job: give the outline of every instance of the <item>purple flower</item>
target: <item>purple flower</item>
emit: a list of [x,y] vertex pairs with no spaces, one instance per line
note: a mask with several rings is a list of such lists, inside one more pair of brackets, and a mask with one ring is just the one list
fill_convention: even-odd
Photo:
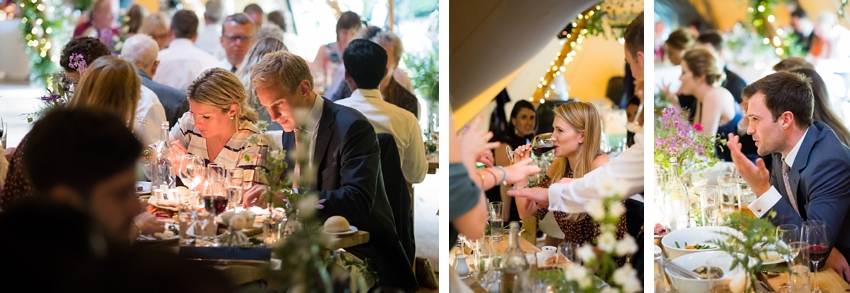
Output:
[[47,95],[40,97],[41,100],[47,103],[52,103],[60,99],[61,97],[61,95],[55,94],[49,94],[51,95]]
[[87,64],[83,56],[83,55],[76,53],[72,53],[69,59],[69,67],[76,70],[81,76],[87,68]]

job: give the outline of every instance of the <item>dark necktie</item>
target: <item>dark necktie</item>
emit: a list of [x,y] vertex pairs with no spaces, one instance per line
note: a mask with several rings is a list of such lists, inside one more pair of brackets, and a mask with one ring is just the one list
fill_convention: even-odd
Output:
[[234,66],[233,66],[230,71],[233,73],[235,73],[237,70],[238,69]]

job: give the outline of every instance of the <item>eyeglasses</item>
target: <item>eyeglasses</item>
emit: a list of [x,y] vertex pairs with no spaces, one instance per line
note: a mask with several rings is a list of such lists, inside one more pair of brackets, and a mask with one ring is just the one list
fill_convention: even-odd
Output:
[[251,40],[254,37],[252,36],[221,36],[230,42],[231,43],[237,42],[236,41],[238,40],[243,42],[247,42]]

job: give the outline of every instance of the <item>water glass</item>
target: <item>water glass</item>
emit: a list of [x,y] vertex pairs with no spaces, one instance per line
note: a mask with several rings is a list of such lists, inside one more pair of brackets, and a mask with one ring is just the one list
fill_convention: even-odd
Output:
[[242,197],[244,191],[244,187],[243,170],[240,168],[236,168],[228,170],[226,183],[227,188],[226,192],[230,203],[229,208],[235,208],[240,206]]
[[740,192],[740,185],[737,184],[737,179],[734,174],[734,172],[730,170],[730,171],[723,175],[718,181],[720,185],[722,196],[723,194],[723,213],[726,214],[730,213],[735,210],[735,205],[738,200]]
[[491,202],[489,205],[488,220],[490,227],[491,234],[494,242],[501,242],[504,237],[503,205],[503,202]]
[[[779,240],[779,243],[777,243],[777,250],[781,255],[790,268],[790,264],[796,254],[793,250],[791,244],[799,242],[800,236],[800,231],[797,225],[791,224],[782,224],[777,227],[776,236],[777,240]],[[786,287],[790,286],[790,271],[789,274],[789,283],[783,284],[782,287]]]
[[706,222],[705,226],[712,226],[716,225],[721,203],[721,192],[719,187],[715,185],[707,185],[699,188],[698,193],[700,197],[702,205],[702,209],[704,217],[707,222]]
[[[569,242],[563,242],[558,245],[557,253],[564,257],[565,262],[572,262],[576,263],[580,262],[577,252],[579,246],[577,243]],[[559,256],[558,263],[561,263],[561,259]]]
[[789,292],[794,293],[806,293],[811,292],[811,276],[809,267],[804,265],[795,265],[791,267],[790,288]]
[[181,157],[179,167],[179,171],[178,173],[184,185],[186,185],[190,190],[194,190],[204,180],[206,169],[204,164],[204,160],[200,156],[188,154]]

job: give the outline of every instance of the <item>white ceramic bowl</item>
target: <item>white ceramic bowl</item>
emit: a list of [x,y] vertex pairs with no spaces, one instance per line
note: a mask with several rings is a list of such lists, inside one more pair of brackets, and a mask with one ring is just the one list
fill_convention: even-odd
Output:
[[[705,251],[715,251],[719,249],[685,249],[685,241],[690,245],[698,244],[709,244],[709,241],[715,239],[725,239],[724,235],[718,233],[722,231],[737,235],[737,231],[728,227],[716,226],[709,226],[707,227],[696,227],[677,230],[670,233],[662,238],[661,242],[668,258],[674,259],[687,254]],[[675,247],[677,241],[679,244],[680,248]]]
[[[709,259],[716,259],[722,267],[723,272],[723,276],[715,282],[719,282],[719,284],[728,284],[732,292],[742,292],[747,279],[745,271],[740,266],[730,271],[733,258],[725,252],[719,251],[707,251],[688,254],[672,260],[672,262],[684,268],[692,271],[701,266],[705,266]],[[669,276],[673,286],[678,292],[699,293],[708,293],[709,289],[710,281],[701,279],[689,279],[682,277],[675,273],[671,273],[669,269],[665,269],[665,273]]]

